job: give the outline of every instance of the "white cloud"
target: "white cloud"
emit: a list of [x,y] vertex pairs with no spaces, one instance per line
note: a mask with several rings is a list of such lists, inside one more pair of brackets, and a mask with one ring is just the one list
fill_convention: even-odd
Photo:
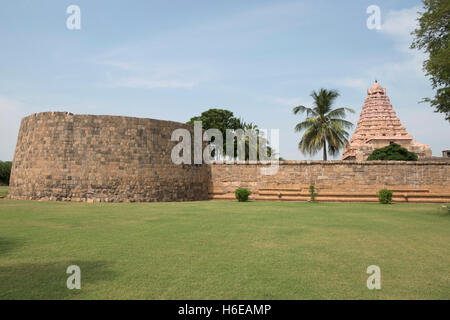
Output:
[[[411,33],[417,26],[417,20],[421,6],[414,6],[414,7],[397,10],[391,10],[381,17],[383,22],[380,30],[376,31],[382,35],[391,39],[398,54],[393,59],[369,66],[360,72],[358,76],[340,79],[336,79],[332,82],[338,85],[351,88],[355,88],[364,90],[370,85],[369,80],[378,79],[383,86],[404,90],[418,83],[422,84],[426,83],[426,79],[422,69],[422,65],[427,56],[422,52],[415,50],[409,48],[413,38]],[[359,76],[363,73],[363,77]]]
[[393,10],[389,11],[381,26],[380,32],[402,39],[409,40],[412,32],[416,28],[417,24],[417,19],[419,16],[418,12],[420,11],[421,7],[419,6],[415,6],[411,8],[407,8],[399,10]]
[[[218,58],[213,55],[206,59],[198,59],[197,57],[205,54],[204,44],[208,42],[207,55],[215,51],[222,52],[228,51],[232,48],[240,48],[253,47],[255,43],[266,40],[267,35],[276,32],[275,27],[288,30],[294,26],[303,23],[301,18],[307,14],[307,8],[304,4],[295,2],[260,5],[225,16],[219,19],[205,19],[195,24],[172,29],[168,29],[154,34],[150,33],[147,38],[122,44],[92,57],[89,62],[98,65],[108,66],[109,77],[106,82],[106,87],[143,88],[147,89],[162,88],[191,88],[196,86],[200,83],[208,83],[228,75],[228,70],[223,66]],[[219,35],[221,40],[217,41]]]
[[395,38],[398,41],[405,42],[409,43],[411,39],[411,32],[416,28],[417,24],[418,13],[422,7],[419,6],[415,6],[411,8],[407,8],[399,10],[392,10],[388,12],[379,32],[383,33]]
[[427,56],[422,52],[415,50],[409,48],[413,38],[411,33],[417,26],[417,20],[421,6],[415,6],[398,10],[391,10],[382,16],[382,25],[380,30],[377,30],[380,34],[391,39],[398,54],[391,60],[386,60],[377,64],[370,65],[363,70],[359,71],[358,75],[335,79],[330,79],[330,83],[344,87],[359,89],[363,92],[371,85],[371,81],[378,79],[381,85],[390,89],[404,91],[420,85],[427,91],[426,84],[427,80],[422,69],[422,65]]
[[391,38],[395,42],[395,47],[403,56],[401,60],[387,62],[378,66],[371,67],[367,70],[370,75],[378,78],[384,82],[389,82],[393,84],[401,82],[405,84],[412,81],[418,81],[422,82],[426,79],[422,69],[423,61],[427,58],[426,54],[420,51],[409,49],[413,39],[411,33],[417,27],[418,23],[417,19],[419,16],[420,6],[413,6],[415,7],[398,10],[392,10],[388,12],[379,32]]
[[112,87],[121,88],[131,88],[144,89],[167,88],[187,88],[189,89],[194,87],[197,83],[190,81],[168,80],[156,80],[137,77],[130,77],[123,80],[120,80],[112,84]]
[[[110,67],[105,71],[106,76],[104,83],[99,86],[113,88],[129,88],[146,89],[169,88],[189,89],[214,78],[215,73],[212,68],[201,61],[191,60],[182,61],[178,59],[148,59],[141,57],[139,53],[135,56],[130,49],[126,55],[119,54],[115,57],[103,58],[97,58],[93,60],[95,64]],[[138,49],[135,53],[140,51]],[[111,53],[113,55],[117,54]]]

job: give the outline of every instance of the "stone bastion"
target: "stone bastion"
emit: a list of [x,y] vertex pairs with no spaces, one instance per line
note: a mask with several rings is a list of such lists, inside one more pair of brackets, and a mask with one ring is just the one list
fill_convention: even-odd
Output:
[[205,165],[175,165],[171,160],[171,149],[179,142],[171,141],[171,134],[175,129],[184,128],[193,132],[193,128],[185,124],[175,122],[150,119],[115,116],[77,115],[66,112],[43,112],[22,118],[12,168],[9,193],[9,199],[103,202],[156,201],[178,201],[203,200],[208,198],[209,168]]

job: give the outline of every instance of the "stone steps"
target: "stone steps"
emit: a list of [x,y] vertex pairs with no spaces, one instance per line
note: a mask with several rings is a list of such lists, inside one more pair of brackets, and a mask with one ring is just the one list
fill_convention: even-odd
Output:
[[[446,203],[450,202],[450,193],[430,193],[430,191],[426,189],[419,189],[415,190],[411,189],[399,189],[397,190],[393,190],[393,202],[431,203]],[[310,201],[310,196],[309,192],[302,191],[285,188],[281,188],[279,189],[262,189],[250,195],[250,200],[284,201]],[[316,197],[316,201],[343,202],[378,202],[378,195],[374,192],[360,192],[356,193],[340,192],[320,192]],[[231,200],[235,200],[234,193],[229,193],[213,192],[209,194],[209,199]]]

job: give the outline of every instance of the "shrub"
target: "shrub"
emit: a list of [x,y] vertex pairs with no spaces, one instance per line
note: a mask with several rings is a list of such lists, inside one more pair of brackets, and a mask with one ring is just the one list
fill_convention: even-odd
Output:
[[236,198],[239,202],[243,202],[248,201],[248,198],[251,193],[247,188],[238,188],[235,190],[235,194]]
[[393,192],[391,190],[385,189],[383,189],[378,192],[378,194],[379,202],[383,204],[387,204],[391,203],[392,199]]
[[9,185],[10,176],[12,163],[9,161],[5,161],[7,162],[0,161],[0,184],[4,184]]
[[366,160],[385,160],[406,161],[418,161],[418,156],[414,153],[409,151],[405,148],[402,147],[396,143],[392,143],[384,148],[375,149],[372,153]]
[[309,187],[309,191],[311,199],[311,201],[315,201],[316,196],[318,195],[315,189],[315,187],[312,183]]

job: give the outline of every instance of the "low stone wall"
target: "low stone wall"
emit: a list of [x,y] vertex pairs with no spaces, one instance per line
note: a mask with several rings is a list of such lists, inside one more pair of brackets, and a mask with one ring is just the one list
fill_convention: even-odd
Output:
[[401,202],[450,202],[450,163],[432,162],[365,161],[361,162],[351,161],[281,161],[278,172],[274,175],[262,175],[260,171],[262,165],[240,164],[231,165],[223,164],[214,164],[211,168],[211,179],[209,183],[209,195],[211,199],[234,199],[234,190],[238,187],[245,187],[251,190],[253,199],[262,200],[290,200],[305,201],[310,199],[309,186],[313,183],[318,192],[317,201],[377,201],[377,191],[383,188],[394,190],[394,201]]
[[171,151],[176,142],[170,141],[174,129],[183,128],[193,131],[191,126],[175,122],[137,118],[112,116],[75,115],[65,112],[45,112],[28,116],[22,120],[13,162],[9,193],[9,199],[81,201],[93,202],[144,201],[172,201],[203,200],[208,198],[209,167],[205,165],[174,165],[171,160]]

